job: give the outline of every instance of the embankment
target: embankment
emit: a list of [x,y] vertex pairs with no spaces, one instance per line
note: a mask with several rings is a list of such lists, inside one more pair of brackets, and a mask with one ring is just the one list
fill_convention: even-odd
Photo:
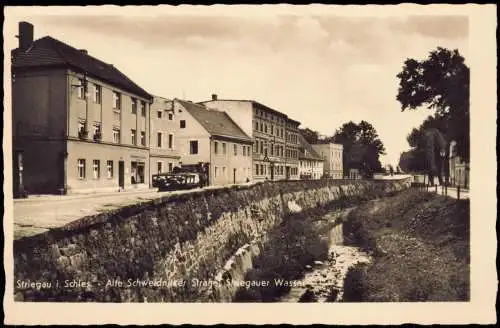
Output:
[[460,301],[468,301],[470,297],[469,288],[470,284],[469,229],[470,225],[469,200],[458,200],[413,189],[409,189],[395,196],[367,203],[350,212],[344,225],[344,235],[349,243],[372,253],[374,259],[370,264],[357,266],[350,270],[345,280],[344,301],[353,302]]
[[85,218],[39,235],[19,239],[14,242],[14,283],[15,301],[44,301],[157,302],[229,301],[236,288],[221,285],[227,276],[235,277],[244,275],[252,266],[252,260],[267,243],[269,232],[281,223],[290,212],[297,209],[305,211],[323,207],[361,201],[394,194],[408,187],[408,181],[375,182],[371,181],[297,181],[262,183],[250,186],[236,186],[217,189],[198,190],[187,194],[166,196],[158,199]]

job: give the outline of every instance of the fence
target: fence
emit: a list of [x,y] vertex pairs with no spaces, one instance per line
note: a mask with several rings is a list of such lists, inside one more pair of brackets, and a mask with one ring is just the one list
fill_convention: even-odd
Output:
[[[433,192],[437,194],[438,194],[439,191],[441,195],[448,196],[448,186],[446,185],[440,185],[442,186],[435,185],[431,185],[423,183],[417,183],[413,182],[415,183],[411,183],[411,187],[421,190],[424,190],[428,192]],[[460,199],[461,192],[461,188],[462,187],[458,186],[452,190],[456,190],[457,199]]]

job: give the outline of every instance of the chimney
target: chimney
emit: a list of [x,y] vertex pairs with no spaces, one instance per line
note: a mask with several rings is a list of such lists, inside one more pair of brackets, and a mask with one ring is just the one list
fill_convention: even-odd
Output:
[[217,100],[217,94],[212,94],[212,100]]
[[88,55],[88,51],[85,49],[80,49],[79,51],[83,54]]
[[19,35],[17,36],[19,39],[19,49],[22,51],[26,51],[30,48],[33,43],[34,32],[34,28],[33,25],[27,22],[20,22],[19,25]]

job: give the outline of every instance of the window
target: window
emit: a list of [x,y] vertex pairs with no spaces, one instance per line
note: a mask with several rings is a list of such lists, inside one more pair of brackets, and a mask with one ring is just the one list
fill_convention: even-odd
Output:
[[263,154],[264,152],[264,143],[261,139],[260,144],[260,153]]
[[194,140],[196,141],[190,141],[190,154],[198,154],[198,141]]
[[163,162],[159,161],[157,163],[157,173],[160,174],[163,172]]
[[113,178],[113,162],[112,160],[108,160],[107,163],[107,178],[109,179]]
[[85,179],[86,175],[86,166],[85,159],[78,159],[78,171],[79,179]]
[[98,104],[102,103],[101,102],[101,96],[102,92],[101,87],[100,85],[94,84],[94,102]]
[[169,149],[173,149],[174,147],[174,136],[173,134],[169,134],[168,141],[168,145]]
[[168,116],[168,118],[169,120],[173,120],[173,113],[169,113]]
[[86,137],[86,121],[84,120],[79,120],[78,125],[78,135],[81,139],[82,138]]
[[113,142],[115,143],[119,143],[120,141],[120,129],[118,128],[114,128],[113,131]]
[[162,117],[162,111],[160,110],[158,111],[157,112],[157,116],[160,120]]
[[226,168],[225,165],[222,169],[222,176],[226,178],[227,176],[226,172]]
[[273,134],[274,134],[274,125],[271,125],[271,129],[270,133]]
[[217,178],[218,174],[218,167],[215,167],[214,173],[214,177]]
[[216,140],[214,143],[214,153],[217,154],[218,154],[218,143]]
[[266,123],[264,126],[264,132],[267,133],[268,132],[267,125]]
[[93,178],[95,179],[99,179],[100,177],[100,160],[93,160]]
[[141,162],[137,162],[133,161],[132,163],[131,161],[131,184],[133,184],[144,183],[145,169],[145,163]]
[[131,131],[131,142],[134,146],[135,145],[137,144],[136,135],[136,131],[137,130],[133,129]]
[[93,137],[94,141],[100,141],[102,137],[101,132],[101,124],[99,123],[95,123],[94,126],[94,131]]
[[242,146],[242,155],[245,156],[246,156],[246,146]]
[[180,128],[185,128],[186,126],[186,121],[184,120],[180,120]]
[[237,154],[237,146],[235,143],[233,146],[233,151],[235,157]]
[[85,81],[83,79],[79,79],[80,86],[77,89],[77,94],[79,99],[85,99]]
[[259,129],[259,123],[257,122],[255,122],[255,130],[258,131]]
[[117,92],[113,92],[113,109],[121,110],[121,94]]
[[170,173],[173,169],[173,163],[168,163],[168,170]]
[[257,164],[255,164],[255,175],[259,175],[259,165]]
[[131,111],[132,109],[132,114],[136,114],[137,112],[137,103],[138,103],[137,99],[133,98],[132,99],[132,106]]
[[263,132],[264,131],[263,124],[264,123],[260,122],[260,132]]
[[222,143],[223,152],[224,156],[227,152],[226,149],[226,143]]
[[162,148],[162,134],[163,133],[159,132],[157,134],[157,146],[158,148]]
[[143,101],[141,101],[141,115],[142,117],[146,117],[146,103]]
[[146,136],[144,131],[141,131],[141,145],[144,146],[146,145]]

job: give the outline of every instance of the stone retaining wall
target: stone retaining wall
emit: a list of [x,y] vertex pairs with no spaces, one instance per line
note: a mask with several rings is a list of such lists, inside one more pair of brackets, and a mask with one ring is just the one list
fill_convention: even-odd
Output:
[[[214,283],[217,275],[224,271],[239,270],[241,276],[250,264],[252,256],[258,253],[259,245],[265,243],[266,233],[282,220],[289,212],[288,204],[294,203],[304,210],[336,201],[355,198],[361,200],[379,197],[408,188],[408,181],[375,182],[371,181],[317,181],[264,182],[250,186],[235,186],[209,190],[200,190],[185,194],[168,196],[75,221],[63,227],[35,236],[19,239],[14,242],[14,291],[16,301],[67,301],[128,302],[167,302],[220,301],[226,299]],[[245,257],[243,261],[237,261],[227,266],[228,261],[232,256]],[[251,250],[251,256],[245,256]]]

